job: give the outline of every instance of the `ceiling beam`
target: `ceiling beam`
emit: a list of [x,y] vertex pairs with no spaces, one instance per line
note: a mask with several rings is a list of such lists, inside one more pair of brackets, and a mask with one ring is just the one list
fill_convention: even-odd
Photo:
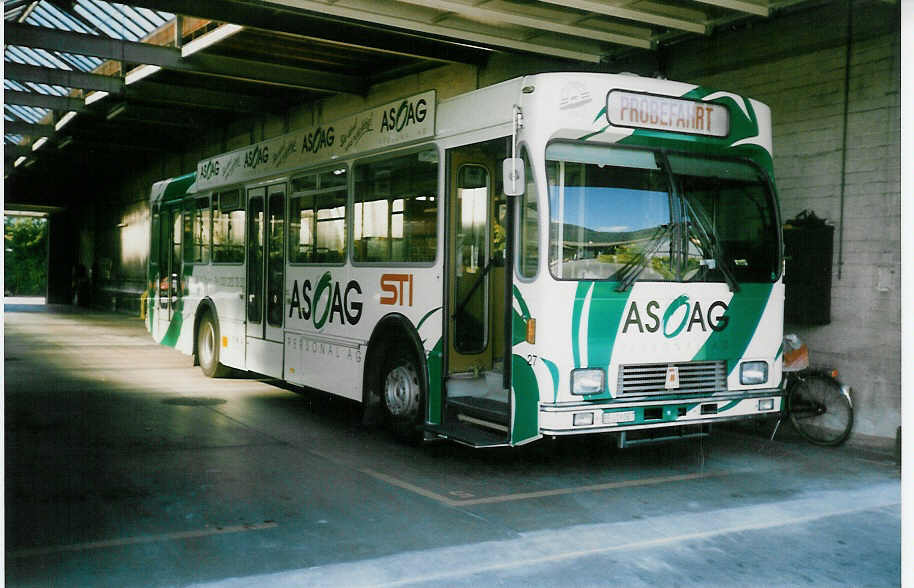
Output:
[[348,47],[420,59],[449,63],[482,64],[487,58],[488,50],[450,39],[431,38],[406,30],[392,31],[372,23],[356,23],[315,14],[306,14],[301,11],[277,5],[270,5],[260,0],[130,0],[130,5],[195,17],[233,23],[252,28],[275,32],[279,31],[307,38],[326,41]]
[[79,33],[53,30],[35,26],[6,23],[4,27],[5,43],[98,57],[131,63],[153,65],[170,70],[229,78],[330,93],[342,92],[356,94],[364,94],[367,87],[366,81],[356,76],[294,67],[264,62],[197,53],[186,59],[182,57],[180,49],[143,43],[105,38]]
[[602,62],[603,54],[593,49],[562,47],[550,44],[518,39],[492,33],[481,33],[474,30],[443,25],[416,17],[397,16],[396,3],[373,0],[362,1],[356,0],[344,6],[339,4],[328,4],[311,0],[262,0],[265,5],[284,6],[336,17],[377,24],[475,43],[490,47],[504,48],[561,58],[594,63]]
[[473,18],[481,19],[487,22],[499,21],[529,28],[600,41],[645,49],[651,49],[652,45],[650,39],[597,30],[576,25],[565,24],[556,19],[537,18],[528,14],[483,6],[466,4],[450,0],[398,0],[404,3],[450,12]]
[[128,41],[93,35],[29,25],[6,22],[4,26],[5,43],[9,45],[24,46],[99,57],[133,63],[165,65],[174,61],[175,51],[180,57],[180,51],[173,48],[145,43]]
[[367,91],[367,84],[365,80],[356,76],[294,67],[278,64],[203,53],[197,53],[189,58],[180,62],[174,66],[165,68],[190,73],[195,73],[245,81],[252,81],[274,85],[332,93],[342,92],[361,95]]
[[124,89],[124,83],[122,79],[109,76],[85,72],[29,65],[10,62],[4,62],[4,74],[5,78],[23,82],[32,82],[74,88],[78,88],[102,91],[112,94],[119,93]]
[[665,16],[655,13],[618,7],[603,1],[595,0],[541,0],[539,1],[564,7],[577,9],[622,19],[629,20],[701,34],[707,34],[709,28],[703,23],[685,19]]
[[[83,112],[87,110],[83,99],[61,96],[47,95],[35,93],[10,90],[4,90],[4,102],[7,104],[12,104],[42,108],[61,111],[70,111]],[[7,62],[6,67],[10,65]]]
[[151,145],[147,143],[138,143],[123,137],[118,138],[123,140],[119,142],[108,137],[86,136],[73,136],[74,145],[81,151],[94,151],[109,152],[118,154],[129,152],[155,153],[157,154],[172,151],[168,147]]
[[16,121],[4,120],[4,133],[15,133],[34,137],[39,136],[51,136],[55,131],[54,126],[49,124],[42,124],[30,123],[22,121]]
[[770,16],[770,9],[766,2],[761,3],[745,0],[694,0],[694,1],[705,4],[724,8],[753,15],[761,16],[766,18]]
[[22,156],[28,156],[33,151],[27,146],[8,144],[10,143],[4,143],[4,157],[8,159],[16,159]]
[[162,104],[206,110],[226,111],[246,114],[270,112],[280,110],[284,104],[278,101],[234,93],[229,93],[194,87],[178,86],[149,81],[143,84],[141,88],[133,86],[128,86],[125,91],[125,97],[130,102]]
[[108,109],[105,117],[109,120],[114,120],[118,123],[135,123],[145,125],[172,127],[178,129],[197,129],[205,127],[205,121],[197,119],[203,118],[173,109],[160,108],[132,103],[121,102]]

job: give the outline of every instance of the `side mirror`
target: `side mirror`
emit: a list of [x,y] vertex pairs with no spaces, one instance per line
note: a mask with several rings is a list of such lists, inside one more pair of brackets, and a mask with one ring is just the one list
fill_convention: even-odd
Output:
[[503,160],[503,180],[504,192],[506,196],[519,196],[524,194],[525,188],[525,170],[523,158],[507,158]]

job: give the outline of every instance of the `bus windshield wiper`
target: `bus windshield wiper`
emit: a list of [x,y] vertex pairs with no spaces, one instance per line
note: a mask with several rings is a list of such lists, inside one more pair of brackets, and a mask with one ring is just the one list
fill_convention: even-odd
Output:
[[720,270],[726,281],[731,292],[739,291],[739,285],[720,248],[719,236],[716,229],[699,202],[694,202],[685,195],[683,199],[688,207],[689,217],[695,221],[690,224],[696,228],[695,232],[704,249],[710,253],[715,263],[714,267]]
[[618,271],[622,276],[615,290],[619,292],[626,291],[634,282],[647,266],[652,257],[660,248],[663,243],[663,237],[669,235],[670,231],[670,225],[661,225],[656,229],[647,246],[640,251]]

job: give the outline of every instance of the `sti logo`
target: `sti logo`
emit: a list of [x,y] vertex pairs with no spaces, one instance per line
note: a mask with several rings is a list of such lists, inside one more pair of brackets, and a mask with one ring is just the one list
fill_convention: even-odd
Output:
[[380,303],[386,305],[413,306],[413,274],[397,274],[389,273],[381,275],[380,284],[380,288],[385,294],[381,296]]

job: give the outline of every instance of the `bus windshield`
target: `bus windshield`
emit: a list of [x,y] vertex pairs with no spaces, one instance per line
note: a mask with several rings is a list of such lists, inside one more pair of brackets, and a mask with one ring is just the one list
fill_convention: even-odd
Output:
[[769,282],[777,279],[779,264],[778,232],[774,199],[761,172],[744,161],[715,159],[594,145],[558,143],[548,146],[546,166],[550,205],[550,272],[559,280],[606,280],[619,282],[621,291],[636,281],[689,281],[726,282],[734,291],[741,282]]

